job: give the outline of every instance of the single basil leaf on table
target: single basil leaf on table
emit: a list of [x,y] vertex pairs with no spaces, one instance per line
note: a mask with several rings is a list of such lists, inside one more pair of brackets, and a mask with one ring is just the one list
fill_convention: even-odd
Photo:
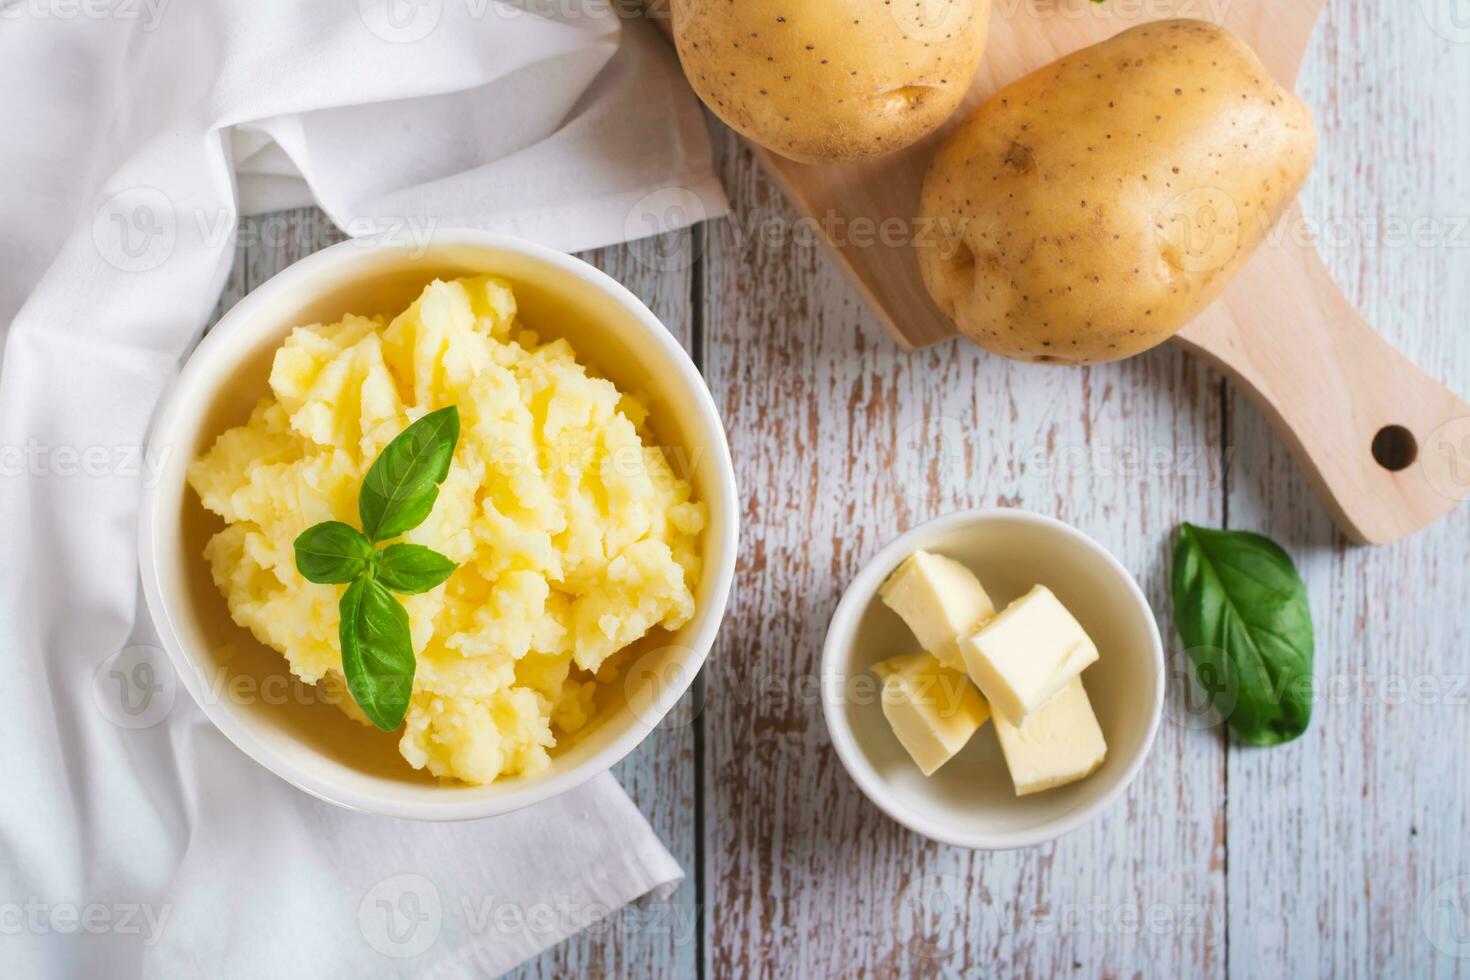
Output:
[[405,543],[397,543],[388,546],[376,555],[376,580],[388,589],[401,594],[416,594],[429,591],[444,582],[458,568],[457,564],[438,552],[421,545]]
[[339,605],[341,619],[339,630],[345,679],[350,693],[372,723],[382,731],[393,731],[401,725],[409,703],[415,666],[408,616],[403,606],[381,585],[365,577],[355,580],[344,594]]
[[320,584],[341,584],[351,582],[366,570],[373,556],[373,546],[359,531],[347,524],[337,521],[317,523],[303,532],[294,541],[295,560],[298,571],[309,581]]
[[1246,532],[1211,530],[1183,523],[1178,531],[1174,550],[1171,587],[1176,626],[1200,675],[1234,692],[1226,719],[1234,732],[1247,744],[1266,746],[1292,741],[1306,731],[1311,717],[1314,634],[1306,588],[1288,554],[1268,538]]
[[370,541],[377,542],[397,536],[419,525],[431,512],[438,495],[438,486],[447,475],[460,431],[459,412],[454,405],[426,415],[410,425],[387,445],[368,470],[359,492],[359,509],[363,530]]

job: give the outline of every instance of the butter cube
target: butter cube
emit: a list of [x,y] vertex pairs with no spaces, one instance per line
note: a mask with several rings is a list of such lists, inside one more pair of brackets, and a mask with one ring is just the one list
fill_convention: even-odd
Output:
[[993,603],[973,573],[964,565],[949,558],[920,550],[904,561],[881,588],[879,593],[884,603],[901,617],[925,650],[931,652],[948,668],[964,671],[965,665],[957,647],[958,637],[971,632],[995,615]]
[[996,714],[996,731],[1018,796],[1024,796],[1072,783],[1089,775],[1101,766],[1106,756],[1106,744],[1080,677],[1073,677],[1050,703],[1032,714],[1022,726],[1017,727]]
[[883,712],[898,738],[925,776],[929,776],[960,751],[991,715],[988,706],[963,673],[945,667],[928,652],[897,657],[875,665],[874,670],[883,680],[882,697]]
[[1047,587],[1037,586],[975,632],[960,640],[959,649],[970,677],[998,713],[1015,725],[1024,724],[1030,714],[1043,707],[1086,667],[1098,659],[1098,650],[1079,623]]

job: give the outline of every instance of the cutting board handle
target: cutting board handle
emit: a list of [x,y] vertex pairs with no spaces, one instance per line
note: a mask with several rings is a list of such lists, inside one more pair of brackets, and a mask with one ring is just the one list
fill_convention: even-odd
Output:
[[1300,209],[1294,206],[1221,299],[1175,337],[1238,384],[1274,424],[1343,530],[1358,542],[1382,544],[1413,534],[1449,513],[1470,491],[1470,405],[1415,365],[1379,336],[1340,291],[1310,238],[1296,233],[1305,227]]

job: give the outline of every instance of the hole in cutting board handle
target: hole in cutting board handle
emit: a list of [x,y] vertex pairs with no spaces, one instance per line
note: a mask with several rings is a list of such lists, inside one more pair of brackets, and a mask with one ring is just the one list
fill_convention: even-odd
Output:
[[1372,442],[1371,451],[1376,462],[1390,472],[1399,472],[1411,466],[1417,460],[1419,448],[1417,440],[1409,429],[1401,425],[1391,424],[1379,429]]

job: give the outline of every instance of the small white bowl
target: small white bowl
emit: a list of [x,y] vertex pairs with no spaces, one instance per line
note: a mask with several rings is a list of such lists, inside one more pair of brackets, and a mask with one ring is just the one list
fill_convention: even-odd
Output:
[[[1090,537],[1052,518],[1017,510],[999,509],[955,513],[914,528],[883,549],[854,579],[834,613],[824,647],[821,670],[824,713],[839,758],[867,797],[896,821],[931,839],[968,848],[995,850],[1034,846],[1065,834],[1096,816],[1124,790],[1140,769],[1152,745],[1161,715],[1164,691],[1163,647],[1154,615],[1137,583],[1122,565]],[[1049,587],[1077,618],[1098,646],[1100,659],[1083,673],[1083,680],[1109,748],[1103,767],[1086,779],[1062,788],[1017,798],[992,723],[983,726],[960,753],[931,777],[925,778],[898,741],[883,714],[872,665],[891,656],[915,652],[918,644],[901,619],[878,598],[878,589],[905,558],[921,548],[954,558],[971,568],[1000,609],[1038,583]]]
[[[146,488],[140,522],[140,563],[148,608],[180,679],[214,724],[247,755],[308,793],[348,808],[398,817],[443,820],[489,817],[527,806],[574,788],[622,759],[648,735],[688,688],[712,646],[730,591],[737,548],[738,498],[726,437],[708,388],[682,348],[644,303],[604,273],[574,257],[513,238],[474,230],[440,230],[426,246],[368,238],[344,242],[303,259],[259,287],[227,313],[193,353],[160,410],[150,439],[149,456],[165,463],[158,479]],[[292,327],[358,314],[397,313],[433,278],[492,273],[512,281],[523,320],[548,338],[566,337],[584,363],[591,363],[626,391],[636,391],[650,410],[650,423],[709,509],[695,617],[675,634],[651,637],[635,651],[600,720],[554,755],[550,769],[532,776],[506,778],[486,787],[440,784],[396,757],[397,734],[385,735],[348,719],[315,688],[290,680],[285,660],[229,621],[201,553],[203,541],[219,526],[185,484],[186,467],[224,429],[244,422],[255,401],[266,394],[271,358]]]

